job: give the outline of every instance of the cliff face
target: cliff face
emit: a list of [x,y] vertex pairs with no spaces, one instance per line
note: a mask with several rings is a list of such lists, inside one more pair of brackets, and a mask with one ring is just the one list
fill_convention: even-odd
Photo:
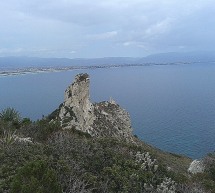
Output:
[[102,137],[106,136],[127,139],[132,138],[132,133],[131,135],[132,130],[131,126],[130,117],[128,113],[112,100],[109,102],[103,102],[94,104],[90,102],[89,92],[89,88],[90,80],[88,74],[80,74],[75,77],[74,82],[66,89],[65,94],[65,99],[63,104],[59,108],[57,112],[56,118],[60,120],[61,124],[64,129],[68,129],[73,128],[88,133],[92,136]]
[[92,128],[91,126],[93,123],[95,119],[94,112],[94,107],[90,101],[89,98],[89,75],[87,74],[80,74],[75,77],[75,80],[73,84],[72,84],[66,89],[65,94],[65,100],[61,108],[60,107],[59,117],[61,121],[63,128],[70,128],[72,127],[78,130],[85,132],[91,133]]

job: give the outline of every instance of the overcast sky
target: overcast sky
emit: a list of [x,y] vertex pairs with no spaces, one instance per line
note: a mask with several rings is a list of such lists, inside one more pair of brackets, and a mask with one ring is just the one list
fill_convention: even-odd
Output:
[[215,40],[215,0],[0,0],[0,56],[28,56],[51,57],[66,57],[70,58],[85,57],[96,57],[125,56],[140,57],[155,53],[170,52],[174,51],[179,52],[201,50],[214,50]]

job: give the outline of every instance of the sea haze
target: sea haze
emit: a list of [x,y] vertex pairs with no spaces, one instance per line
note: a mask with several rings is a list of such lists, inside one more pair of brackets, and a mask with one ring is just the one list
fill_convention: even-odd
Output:
[[91,98],[93,102],[108,100],[110,96],[130,113],[135,134],[146,142],[166,151],[183,154],[193,158],[199,158],[210,152],[215,150],[215,91],[214,87],[215,83],[215,65],[205,63],[199,64],[153,66],[131,67],[89,70],[84,71],[80,70],[63,72],[31,74],[16,76],[0,77],[0,110],[9,107],[14,107],[21,113],[23,117],[29,117],[34,120],[38,119],[54,110],[63,100],[65,88],[73,81],[75,74],[82,72],[86,72],[90,74],[91,78]]

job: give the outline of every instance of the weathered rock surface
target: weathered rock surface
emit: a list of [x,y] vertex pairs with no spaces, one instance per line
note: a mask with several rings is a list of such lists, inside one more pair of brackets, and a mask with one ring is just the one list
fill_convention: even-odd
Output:
[[131,130],[132,132],[131,126],[130,117],[128,113],[117,104],[116,103],[106,102],[100,102],[102,103],[98,103],[94,104],[94,112],[96,119],[94,120],[93,127],[96,135],[104,136],[121,137],[127,139],[131,137]]
[[205,169],[205,168],[204,164],[202,160],[201,161],[197,160],[193,160],[195,161],[192,161],[188,169],[188,173],[189,172],[193,174],[199,173],[203,173]]
[[80,74],[75,77],[75,79],[74,83],[67,88],[65,92],[65,100],[61,108],[60,107],[59,117],[61,121],[62,126],[65,128],[70,128],[72,127],[78,130],[85,132],[91,133],[92,128],[91,126],[93,123],[95,119],[94,112],[94,107],[90,101],[89,98],[89,75],[87,74]]
[[71,129],[71,128],[82,131],[88,133],[92,136],[101,137],[114,137],[128,140],[132,138],[132,131],[130,117],[128,113],[123,109],[112,99],[108,103],[107,101],[94,104],[90,102],[89,89],[90,80],[88,74],[80,74],[75,77],[75,81],[66,89],[65,94],[65,98],[64,103],[60,105],[59,109],[58,109],[51,114],[52,118],[60,120],[61,124],[64,129]]

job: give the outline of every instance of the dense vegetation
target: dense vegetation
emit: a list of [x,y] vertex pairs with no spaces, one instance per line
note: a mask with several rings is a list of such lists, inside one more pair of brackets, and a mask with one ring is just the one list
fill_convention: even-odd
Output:
[[62,130],[59,123],[55,122],[51,122],[46,118],[34,122],[26,118],[22,119],[18,112],[12,108],[4,109],[0,114],[0,192],[7,193],[76,193],[109,193],[113,192],[122,193],[134,193],[155,192],[166,193],[183,192],[187,193],[202,192],[215,192],[215,154],[210,154],[205,160],[207,166],[204,173],[192,175],[186,172],[190,159],[177,155],[162,152],[145,144],[137,139],[132,143],[130,143],[112,138],[93,138],[87,134],[73,129],[69,130]]

